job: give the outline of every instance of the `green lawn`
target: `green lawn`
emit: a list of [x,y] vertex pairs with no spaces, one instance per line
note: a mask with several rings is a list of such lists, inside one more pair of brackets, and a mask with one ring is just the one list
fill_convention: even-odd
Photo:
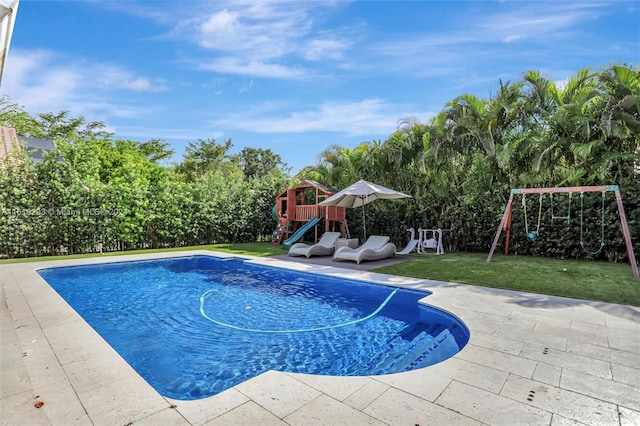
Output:
[[[469,253],[447,253],[441,256],[412,254],[410,261],[373,270],[380,273],[476,285],[582,299],[640,306],[640,279],[634,278],[629,264],[618,264],[569,260],[561,260],[532,257],[495,255],[490,263],[486,263],[487,254]],[[174,249],[144,250],[103,254],[106,256],[114,256],[130,254],[169,252],[203,249],[258,256],[268,256],[286,253],[281,247],[267,243],[221,244]],[[35,261],[94,257],[99,255],[71,255],[63,256],[0,260],[0,264]]]
[[535,257],[494,255],[490,263],[486,262],[487,254],[471,253],[446,253],[440,256],[428,255],[412,255],[415,260],[377,269],[375,272],[412,277],[460,283],[543,294],[631,305],[640,306],[640,279],[634,278],[629,264],[619,264],[570,260],[560,260]]

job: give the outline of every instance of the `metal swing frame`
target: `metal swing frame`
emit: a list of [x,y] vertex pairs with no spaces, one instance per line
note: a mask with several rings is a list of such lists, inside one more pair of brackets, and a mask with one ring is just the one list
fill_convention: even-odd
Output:
[[620,192],[618,185],[607,185],[605,186],[589,186],[567,187],[545,188],[530,188],[512,189],[500,223],[497,230],[493,243],[486,262],[490,262],[503,230],[506,231],[505,251],[505,255],[508,255],[514,195],[521,194],[544,194],[567,193],[604,192],[610,191],[614,192],[626,247],[627,253],[634,277],[639,278],[638,266],[634,254],[630,231],[628,226]]

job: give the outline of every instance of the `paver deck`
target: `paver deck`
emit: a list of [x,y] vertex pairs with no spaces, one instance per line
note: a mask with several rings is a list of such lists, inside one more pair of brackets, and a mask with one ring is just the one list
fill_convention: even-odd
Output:
[[405,373],[363,377],[328,377],[270,371],[212,397],[195,401],[176,401],[159,395],[35,272],[35,268],[213,253],[205,251],[0,265],[0,425],[392,425],[616,425],[623,426],[640,425],[640,308],[387,275],[356,269],[345,269],[342,262],[332,265],[271,258],[249,258],[261,264],[286,266],[299,270],[433,291],[423,302],[447,310],[462,319],[471,331],[470,341],[457,356],[433,366]]

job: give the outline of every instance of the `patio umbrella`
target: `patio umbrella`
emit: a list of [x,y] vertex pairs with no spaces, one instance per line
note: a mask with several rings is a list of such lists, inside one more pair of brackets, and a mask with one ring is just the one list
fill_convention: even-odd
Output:
[[388,199],[411,198],[411,196],[395,190],[363,180],[359,181],[340,191],[323,201],[318,205],[327,206],[339,206],[353,208],[362,206],[364,237],[366,241],[366,227],[364,206],[369,203],[379,199]]

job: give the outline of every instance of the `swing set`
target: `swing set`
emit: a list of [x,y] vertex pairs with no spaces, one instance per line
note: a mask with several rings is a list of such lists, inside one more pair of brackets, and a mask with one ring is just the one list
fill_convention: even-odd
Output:
[[[600,252],[604,246],[605,208],[605,192],[614,192],[617,204],[619,217],[622,227],[627,253],[634,277],[638,278],[639,274],[631,240],[631,236],[627,222],[618,185],[608,185],[606,186],[581,186],[575,187],[541,188],[512,189],[501,221],[498,227],[487,261],[490,262],[503,230],[506,230],[505,255],[508,255],[514,195],[522,194],[522,203],[524,214],[526,238],[533,244],[538,237],[542,218],[542,206],[545,194],[549,194],[551,206],[551,219],[553,224],[556,220],[570,222],[572,193],[580,193],[580,244],[590,256]],[[583,226],[584,194],[588,192],[601,192],[601,226],[600,247],[595,252],[590,252],[585,249]],[[526,194],[539,194],[538,201],[538,218],[536,230],[530,229],[527,217],[527,203]],[[569,197],[568,202],[568,211],[566,216],[554,216],[553,195],[559,193],[567,193]]]

